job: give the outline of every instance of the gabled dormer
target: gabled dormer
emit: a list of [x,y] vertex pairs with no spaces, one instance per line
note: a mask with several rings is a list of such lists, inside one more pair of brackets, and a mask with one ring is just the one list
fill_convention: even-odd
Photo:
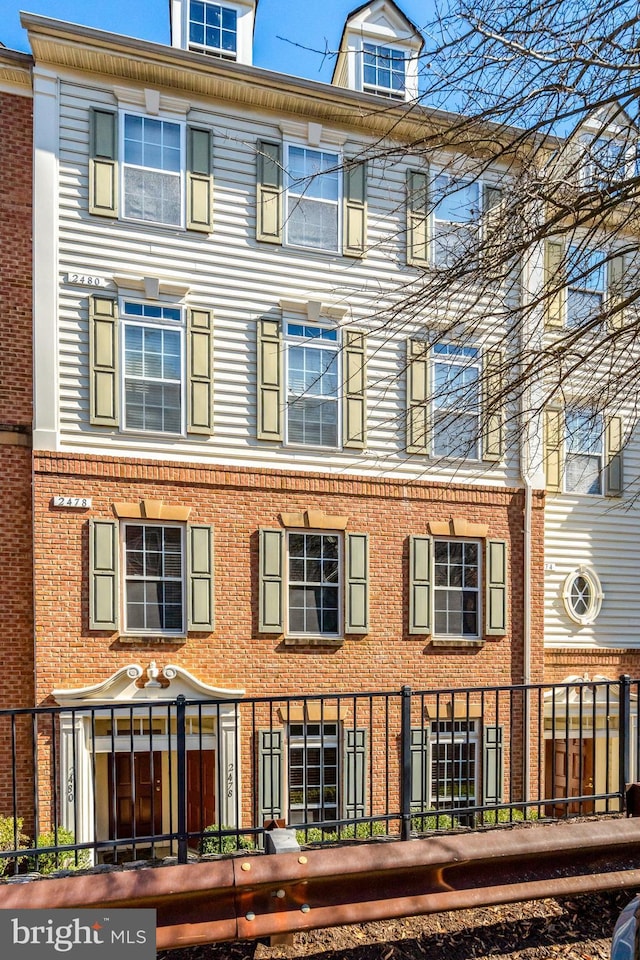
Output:
[[637,175],[640,152],[640,134],[637,124],[620,104],[613,103],[599,109],[589,116],[579,128],[577,138],[584,158],[581,164],[581,178],[586,185],[609,190],[620,187],[627,179]]
[[258,0],[170,0],[171,34],[171,46],[245,64],[251,64],[253,60],[253,38],[255,15]]
[[418,59],[424,43],[416,27],[392,0],[373,0],[353,10],[347,18],[341,39],[338,56],[332,80],[334,85],[402,101],[414,100],[418,95]]

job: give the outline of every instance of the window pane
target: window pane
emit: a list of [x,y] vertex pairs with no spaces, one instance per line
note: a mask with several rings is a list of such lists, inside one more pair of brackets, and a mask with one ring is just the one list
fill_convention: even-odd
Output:
[[289,553],[289,617],[288,622],[289,630],[294,633],[330,634],[337,635],[339,631],[339,589],[338,538],[334,535],[308,534],[290,534],[288,539]]

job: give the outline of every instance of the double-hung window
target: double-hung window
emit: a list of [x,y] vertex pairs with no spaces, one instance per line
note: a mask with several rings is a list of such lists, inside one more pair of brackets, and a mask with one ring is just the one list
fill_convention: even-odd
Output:
[[339,442],[339,369],[339,330],[333,328],[289,322],[286,327],[287,339],[287,443],[327,447],[337,447]]
[[235,59],[237,55],[238,26],[237,21],[238,15],[235,9],[224,4],[209,2],[205,0],[193,0],[189,3],[188,26],[189,45],[190,49],[230,59]]
[[326,533],[288,532],[287,537],[288,584],[288,633],[293,636],[315,636],[338,637],[341,633],[341,539],[338,533]]
[[339,784],[338,753],[338,723],[314,723],[290,723],[289,730],[288,774],[289,798],[289,824],[336,821],[338,814],[338,788]]
[[480,434],[481,374],[479,352],[476,348],[438,343],[432,347],[433,367],[433,455],[438,456],[477,459],[479,455]]
[[363,91],[400,99],[404,99],[406,82],[405,71],[405,57],[404,52],[398,49],[371,43],[363,42]]
[[124,429],[157,433],[180,434],[184,432],[183,368],[183,328],[180,308],[125,301],[122,309],[123,347],[123,397]]
[[460,720],[440,720],[432,722],[430,734],[431,742],[431,778],[430,789],[431,803],[436,810],[475,807],[478,791],[478,769],[479,739],[477,727],[478,721],[462,719]]
[[124,218],[173,226],[183,226],[182,203],[183,187],[184,125],[177,122],[129,113],[124,113],[122,127],[123,135],[122,191],[124,199]]
[[124,610],[125,632],[181,635],[184,631],[184,528],[176,525],[160,525],[125,522],[122,526],[124,571]]
[[603,426],[602,417],[590,410],[568,409],[565,414],[565,488],[567,492],[587,494],[602,494],[603,455]]
[[588,144],[588,182],[591,187],[607,190],[620,186],[627,174],[629,149],[627,143],[623,140],[617,140],[606,137],[597,137]]
[[432,258],[435,267],[450,267],[463,256],[470,253],[476,256],[479,236],[479,221],[481,205],[481,191],[479,182],[456,181],[447,175],[441,175],[435,178],[435,202],[433,214]]
[[341,188],[340,155],[333,152],[289,143],[286,147],[286,193],[285,232],[286,242],[292,245],[332,251],[338,251],[341,226],[340,221]]
[[606,286],[606,272],[605,255],[603,251],[586,249],[582,246],[569,246],[567,258],[567,269],[568,273],[566,314],[568,327],[578,327],[603,311]]
[[433,545],[434,553],[434,589],[433,594],[434,616],[434,635],[438,637],[452,637],[471,639],[479,637],[481,621],[480,600],[481,574],[480,561],[481,551],[479,542],[467,540],[436,540]]

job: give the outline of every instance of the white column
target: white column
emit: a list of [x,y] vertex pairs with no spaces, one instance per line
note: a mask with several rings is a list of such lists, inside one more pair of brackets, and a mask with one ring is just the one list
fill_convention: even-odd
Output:
[[[61,787],[61,824],[74,834],[75,842],[91,842],[95,839],[94,830],[94,788],[88,730],[89,718],[78,714],[62,713],[60,717],[61,739],[61,760],[60,765]],[[93,862],[93,852],[89,851],[91,862]]]
[[240,717],[235,707],[221,708],[219,722],[218,739],[220,754],[220,762],[219,769],[222,782],[218,784],[219,809],[218,820],[219,824],[232,827],[239,826],[238,817],[241,813],[240,806],[241,789],[240,776],[240,769],[241,765],[239,751],[240,747],[239,734]]

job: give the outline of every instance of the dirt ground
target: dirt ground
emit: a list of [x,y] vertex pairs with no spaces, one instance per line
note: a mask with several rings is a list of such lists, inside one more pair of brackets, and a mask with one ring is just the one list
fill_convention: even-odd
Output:
[[315,960],[473,960],[609,960],[611,935],[617,916],[636,891],[628,890],[619,892],[458,911],[404,919],[361,924],[296,934],[293,946],[271,947],[261,943],[246,942],[211,945],[158,953],[161,960],[262,960],[305,957]]

